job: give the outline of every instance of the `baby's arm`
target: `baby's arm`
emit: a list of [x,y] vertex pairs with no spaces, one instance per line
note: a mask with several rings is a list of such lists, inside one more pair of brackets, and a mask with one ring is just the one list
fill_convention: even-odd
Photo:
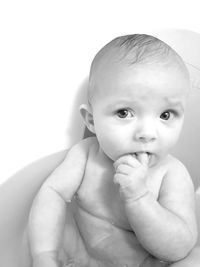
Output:
[[[137,237],[143,246],[145,248],[153,255],[158,258],[165,261],[176,261],[187,256],[187,255],[195,245],[197,238],[197,230],[195,214],[194,193],[193,184],[187,171],[183,165],[178,161],[174,161],[171,168],[163,179],[158,200],[156,198],[148,189],[147,183],[148,167],[141,164],[129,155],[119,160],[114,164],[120,169],[116,173],[115,179],[119,183],[125,203],[128,219]],[[128,186],[126,189],[126,183]]]
[[57,262],[57,254],[61,243],[65,222],[66,211],[67,205],[70,201],[82,182],[88,155],[88,151],[90,140],[89,138],[82,141],[70,149],[61,165],[52,173],[44,183],[34,201],[31,210],[29,220],[29,236],[32,255],[33,255],[34,267],[39,266],[55,267],[59,266]]

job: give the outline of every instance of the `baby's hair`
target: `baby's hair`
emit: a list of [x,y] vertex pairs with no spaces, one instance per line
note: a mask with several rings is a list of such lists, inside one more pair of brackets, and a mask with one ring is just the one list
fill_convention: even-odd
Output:
[[90,71],[89,82],[88,99],[90,99],[93,90],[94,84],[93,78],[95,71],[106,59],[111,53],[113,62],[122,62],[128,66],[131,66],[135,64],[150,64],[154,63],[162,65],[173,64],[182,69],[189,77],[188,71],[182,58],[178,55],[176,51],[167,44],[159,39],[153,36],[145,34],[132,34],[118,37],[114,39],[107,44],[97,53],[92,62]]
[[149,35],[143,34],[136,34],[132,35],[129,35],[116,38],[113,42],[119,45],[120,48],[124,49],[124,54],[122,59],[127,59],[127,63],[132,64],[130,65],[137,63],[148,63],[159,62],[162,58],[166,59],[171,51],[173,51],[172,48],[157,38]]

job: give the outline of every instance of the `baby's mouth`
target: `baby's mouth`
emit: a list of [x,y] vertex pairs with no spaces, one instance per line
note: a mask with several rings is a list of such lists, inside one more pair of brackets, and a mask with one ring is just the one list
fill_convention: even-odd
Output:
[[135,152],[134,155],[143,165],[143,163],[147,165],[151,164],[150,163],[151,157],[152,157],[152,153],[148,152],[140,151],[142,152]]
[[149,157],[153,154],[151,153],[146,151],[142,151],[140,152],[136,152],[133,154],[137,157],[141,155],[147,155],[145,156]]

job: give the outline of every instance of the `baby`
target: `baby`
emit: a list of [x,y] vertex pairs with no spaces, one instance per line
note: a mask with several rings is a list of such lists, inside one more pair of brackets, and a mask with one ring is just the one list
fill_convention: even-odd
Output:
[[81,114],[87,127],[95,135],[81,141],[69,150],[64,161],[50,176],[43,184],[33,203],[29,220],[29,235],[34,267],[56,267],[61,266],[58,260],[62,257],[62,266],[100,267],[191,266],[199,266],[200,262],[194,248],[197,238],[197,226],[195,214],[194,193],[193,183],[186,169],[180,161],[169,154],[170,150],[177,143],[183,124],[185,107],[190,87],[189,75],[182,59],[172,48],[158,39],[148,35],[136,34],[116,38],[100,50],[94,59],[91,67],[88,92],[88,103],[80,106]]

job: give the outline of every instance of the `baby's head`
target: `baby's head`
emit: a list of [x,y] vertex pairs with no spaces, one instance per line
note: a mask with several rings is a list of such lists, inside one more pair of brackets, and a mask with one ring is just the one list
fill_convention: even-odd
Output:
[[170,148],[174,146],[179,136],[183,122],[185,105],[190,86],[190,81],[188,71],[181,57],[170,47],[165,43],[158,39],[152,36],[140,34],[119,37],[113,40],[101,49],[95,57],[92,63],[89,80],[88,97],[88,105],[81,105],[81,113],[89,130],[96,134],[100,145],[107,156],[114,160],[125,154],[149,153],[152,165],[157,162],[169,153]]

